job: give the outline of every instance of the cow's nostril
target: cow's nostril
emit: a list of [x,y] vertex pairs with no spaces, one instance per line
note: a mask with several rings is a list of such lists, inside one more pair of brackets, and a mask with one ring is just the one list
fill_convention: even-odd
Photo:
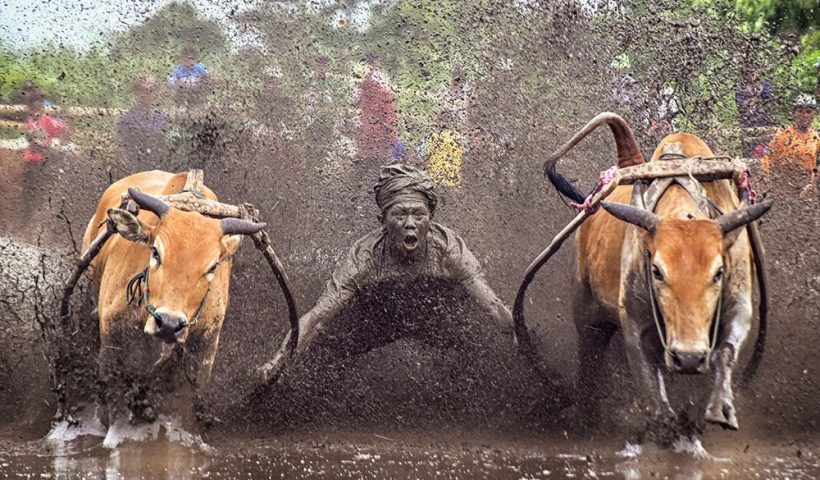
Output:
[[672,359],[674,368],[677,372],[689,374],[702,373],[705,371],[705,367],[707,360],[707,356],[702,353],[686,353],[672,352]]
[[156,316],[155,319],[156,324],[157,328],[162,328],[163,324],[164,324],[163,320],[161,316]]

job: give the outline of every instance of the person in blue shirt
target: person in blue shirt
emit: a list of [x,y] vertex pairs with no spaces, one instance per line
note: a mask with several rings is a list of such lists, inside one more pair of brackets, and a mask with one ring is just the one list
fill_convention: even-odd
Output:
[[170,86],[183,88],[200,89],[204,87],[209,77],[209,73],[207,69],[203,64],[196,61],[196,53],[192,47],[187,47],[183,50],[181,63],[173,70],[168,80]]

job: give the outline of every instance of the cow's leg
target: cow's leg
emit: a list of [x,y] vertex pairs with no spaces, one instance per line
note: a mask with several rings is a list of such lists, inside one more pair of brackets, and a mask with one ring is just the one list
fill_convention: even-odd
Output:
[[752,312],[751,301],[741,300],[731,306],[724,316],[727,321],[723,329],[724,334],[721,342],[712,354],[712,358],[714,373],[714,384],[706,410],[705,421],[736,431],[739,427],[734,404],[734,398],[732,386],[732,371],[738,357],[738,353],[749,332],[751,325]]
[[207,428],[216,419],[211,415],[209,406],[206,398],[201,395],[209,383],[218,348],[221,326],[202,333],[192,333],[186,344],[186,352],[184,366],[186,374],[186,381],[192,391],[191,396],[193,397],[192,408],[190,404],[180,407],[191,409],[194,419]]
[[610,341],[617,328],[614,324],[607,322],[579,326],[578,354],[579,358],[579,371],[576,385],[578,390],[579,404],[584,422],[592,426],[598,424],[600,420],[599,404],[609,386],[607,381],[606,366],[603,360]]
[[658,423],[662,425],[671,426],[677,416],[668,401],[665,384],[661,370],[652,366],[653,362],[648,356],[644,346],[644,336],[655,334],[654,331],[642,329],[627,321],[622,321],[621,326],[624,336],[624,342],[626,355],[633,378],[637,383],[641,393],[640,405],[647,415],[651,423]]
[[[595,299],[588,286],[583,286],[573,298],[573,312],[578,339],[577,349],[579,366],[576,382],[577,397],[583,422],[591,426],[598,424],[599,420],[599,401],[605,396],[608,386],[606,370],[603,359],[613,334],[617,331],[617,324],[609,321],[612,314],[605,311]],[[617,317],[611,320],[617,321]]]

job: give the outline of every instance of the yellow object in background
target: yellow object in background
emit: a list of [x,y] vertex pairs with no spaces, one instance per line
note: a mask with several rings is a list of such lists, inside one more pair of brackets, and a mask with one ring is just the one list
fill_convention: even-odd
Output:
[[451,130],[444,130],[440,132],[433,134],[428,148],[429,158],[428,172],[433,181],[438,184],[449,187],[457,187],[461,185],[462,179],[461,172],[464,150],[462,143],[457,133]]

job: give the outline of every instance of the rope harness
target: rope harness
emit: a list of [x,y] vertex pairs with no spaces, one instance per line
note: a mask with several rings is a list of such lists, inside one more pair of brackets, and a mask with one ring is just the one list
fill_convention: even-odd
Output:
[[[147,266],[144,270],[132,278],[128,283],[126,289],[126,298],[129,305],[136,300],[137,306],[141,306],[144,302],[146,311],[154,318],[158,325],[162,323],[162,319],[156,310],[156,307],[150,303],[148,284],[149,270]],[[186,321],[182,322],[178,330],[195,325],[198,321],[211,288],[209,285],[197,308],[191,321]]]
[[[676,184],[683,188],[692,198],[700,209],[712,220],[723,213],[714,200],[709,197],[702,184],[692,176],[690,168],[689,176],[663,179],[657,179],[651,182],[647,191],[649,198],[646,202],[642,191],[639,197],[641,205],[632,206],[654,212],[660,198],[671,185]],[[666,338],[666,330],[662,312],[658,303],[654,286],[652,280],[652,265],[650,252],[646,250],[645,255],[645,275],[653,318],[660,342],[665,355],[671,355]],[[711,321],[709,354],[714,351],[717,341],[721,316],[724,279],[721,278],[717,305]],[[750,187],[748,170],[745,170],[743,178],[743,185],[737,185],[739,190],[743,188],[748,189],[750,199],[755,197]],[[658,160],[686,159],[685,155],[675,154],[664,154]],[[728,157],[691,157],[706,160],[732,160]]]
[[[662,318],[663,316],[657,303],[655,289],[652,283],[651,264],[651,256],[648,250],[645,254],[646,272],[646,279],[649,295],[652,313],[659,339],[665,355],[671,355],[666,339],[666,328]],[[720,289],[720,294],[718,297],[718,301],[711,324],[710,346],[709,353],[714,351],[717,341],[721,316],[722,304],[722,295],[723,281],[721,278]]]

